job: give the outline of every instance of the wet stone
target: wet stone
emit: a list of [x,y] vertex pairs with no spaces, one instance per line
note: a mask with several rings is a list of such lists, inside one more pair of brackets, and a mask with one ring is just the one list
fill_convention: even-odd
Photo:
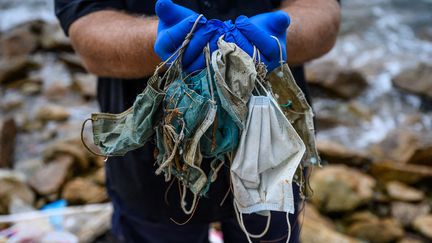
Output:
[[386,188],[388,195],[392,198],[396,200],[410,202],[420,201],[424,199],[425,195],[424,196],[424,192],[408,186],[402,183],[395,181],[391,181],[386,184]]
[[372,177],[355,169],[350,168],[344,165],[329,165],[321,169],[314,170],[310,180],[310,184],[314,191],[312,198],[312,203],[325,212],[341,212],[353,210],[359,206],[364,204],[371,200],[373,196],[373,192],[376,182]]
[[347,232],[350,235],[365,241],[373,243],[384,243],[393,242],[403,237],[405,233],[403,229],[398,223],[398,222],[393,219],[388,218],[386,219],[381,219],[374,221],[358,222],[354,223],[348,227]]
[[74,157],[64,155],[58,157],[54,160],[50,162],[42,168],[37,171],[29,180],[30,185],[38,194],[43,195],[49,195],[53,193],[58,192],[66,180],[71,170],[73,163]]
[[365,77],[360,72],[346,67],[342,67],[338,66],[335,62],[328,61],[326,62],[316,62],[308,65],[305,70],[306,80],[313,86],[317,86],[332,94],[345,99],[350,99],[355,97],[359,95],[368,87],[368,83]]
[[50,104],[46,104],[48,105],[41,106],[37,111],[35,116],[37,120],[44,121],[65,121],[69,118],[70,114],[65,107],[57,105]]
[[432,214],[427,214],[429,215],[424,215],[419,217],[414,220],[413,225],[414,229],[423,235],[427,237],[431,240],[432,240]]
[[32,191],[24,182],[22,178],[18,175],[8,170],[0,170],[0,214],[8,214],[9,212],[10,204],[14,198],[18,198],[28,205],[32,205],[35,199],[34,193]]
[[103,202],[107,200],[107,195],[104,187],[98,185],[92,182],[91,180],[83,178],[76,178],[66,184],[64,188],[62,193],[62,197],[70,203],[75,204],[86,203],[84,204],[91,203],[99,203]]
[[413,68],[403,71],[398,75],[392,79],[393,85],[405,91],[425,96],[432,98],[432,65],[425,63],[421,63]]
[[354,165],[358,166],[370,164],[370,160],[367,154],[363,152],[353,150],[343,145],[333,141],[327,140],[318,140],[317,148],[322,159],[326,161],[331,164],[336,163],[340,163],[350,165]]
[[391,214],[393,218],[394,218],[403,225],[405,226],[409,226],[417,217],[425,215],[429,213],[431,208],[430,207],[428,203],[417,203],[417,204],[401,202],[392,202],[391,205]]

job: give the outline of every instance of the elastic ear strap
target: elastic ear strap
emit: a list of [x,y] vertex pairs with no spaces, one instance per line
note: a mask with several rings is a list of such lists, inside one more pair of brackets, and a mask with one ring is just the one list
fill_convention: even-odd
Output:
[[279,48],[280,54],[279,52],[280,57],[280,61],[281,69],[283,69],[283,62],[284,64],[283,58],[282,47],[280,42],[278,38],[272,35],[270,36],[275,39],[277,42]]
[[85,125],[88,121],[92,121],[92,118],[89,118],[85,120],[82,125],[81,130],[81,141],[85,148],[91,153],[96,156],[104,157],[106,158],[105,160],[109,157],[105,155],[94,151],[86,144],[84,137],[84,133]]
[[242,230],[243,230],[247,237],[249,242],[251,242],[250,238],[248,237],[257,238],[261,238],[268,232],[271,221],[271,212],[269,212],[269,214],[267,217],[267,222],[265,227],[263,231],[259,234],[252,234],[248,232],[244,224],[243,216],[241,212],[238,209],[238,205],[234,198],[233,202],[234,204],[234,208],[236,213],[237,219]]
[[208,78],[209,79],[208,81],[211,94],[212,100],[215,101],[214,96],[213,79],[211,74],[210,63],[210,46],[208,42],[205,48],[204,47],[204,52],[206,61],[206,65]]
[[289,219],[289,214],[290,213],[286,212],[286,217],[287,221],[288,231],[287,239],[286,243],[289,243],[290,238],[291,234],[291,227]]
[[173,58],[178,54],[178,59],[181,59],[181,57],[185,49],[189,43],[192,37],[196,27],[199,21],[203,16],[204,15],[200,14],[195,21],[189,33],[186,35],[185,39],[179,49],[178,49],[170,56],[164,61],[157,66],[155,70],[154,75],[155,75],[158,73],[159,69],[165,65]]

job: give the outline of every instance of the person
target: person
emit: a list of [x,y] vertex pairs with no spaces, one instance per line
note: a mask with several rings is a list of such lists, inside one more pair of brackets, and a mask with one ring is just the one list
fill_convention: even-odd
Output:
[[[55,12],[65,33],[70,37],[72,45],[81,58],[87,70],[99,76],[97,92],[97,96],[102,112],[119,113],[132,106],[135,98],[145,88],[147,78],[152,75],[157,65],[165,58],[163,54],[175,50],[176,46],[163,46],[162,31],[176,25],[193,13],[203,14],[206,19],[236,20],[238,16],[245,15],[243,21],[254,24],[253,27],[266,28],[262,25],[277,21],[272,16],[262,15],[278,9],[288,14],[290,23],[287,33],[280,37],[286,51],[287,61],[292,68],[294,77],[310,102],[308,90],[305,82],[302,64],[328,52],[334,44],[338,31],[340,19],[340,6],[336,0],[179,0],[175,4],[168,0],[162,0],[166,9],[157,15],[165,15],[164,22],[155,16],[155,7],[158,3],[153,0],[55,0]],[[185,221],[189,216],[184,214],[179,204],[179,190],[175,184],[170,188],[162,176],[155,176],[154,143],[148,142],[144,146],[121,157],[110,157],[106,164],[106,187],[114,208],[112,223],[112,231],[120,242],[208,242],[209,223],[220,221],[225,242],[248,242],[235,217],[231,193],[224,201],[229,185],[229,168],[223,167],[216,181],[212,184],[207,198],[202,198],[191,221],[184,225],[176,225],[171,219],[180,222]],[[264,237],[258,240],[262,242],[285,242],[287,237],[287,225],[284,213],[273,213],[271,227]],[[255,214],[244,216],[246,226],[251,233],[259,233],[266,224],[266,218]],[[299,242],[300,225],[297,220],[298,213],[289,216],[292,228],[290,242]],[[191,71],[201,68],[205,63],[193,63],[199,59],[199,54],[189,56],[187,68]],[[255,36],[248,36],[246,29],[241,39],[249,46]],[[209,38],[204,30],[202,35],[198,34],[199,28],[192,39]],[[300,205],[298,188],[295,187],[295,194],[298,210]]]

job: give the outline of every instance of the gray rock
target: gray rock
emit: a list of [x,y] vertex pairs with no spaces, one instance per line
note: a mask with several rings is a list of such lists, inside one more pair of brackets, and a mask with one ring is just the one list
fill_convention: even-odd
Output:
[[432,214],[427,214],[429,215],[425,215],[417,217],[412,224],[415,230],[416,230],[423,235],[427,237],[431,240],[432,240]]
[[317,148],[322,159],[330,163],[340,163],[350,165],[354,165],[358,166],[370,164],[370,159],[366,153],[360,151],[356,151],[336,142],[328,140],[318,140],[317,144]]
[[373,163],[372,163],[369,169],[371,174],[376,178],[384,182],[393,181],[397,181],[402,182],[408,184],[412,184],[420,181],[424,179],[432,178],[432,167],[428,166],[411,164],[406,164],[389,161],[378,161]]
[[70,115],[70,114],[65,107],[57,105],[51,104],[46,104],[46,105],[39,107],[39,108],[36,113],[35,118],[41,121],[64,121],[68,119]]
[[393,242],[403,237],[405,233],[403,229],[398,223],[398,222],[393,219],[387,218],[389,219],[380,219],[375,221],[357,222],[348,227],[347,232],[350,235],[368,242],[375,243],[382,243]]
[[432,65],[424,63],[421,63],[414,68],[404,71],[392,79],[393,85],[401,89],[412,93],[421,95],[426,96],[432,98]]
[[0,170],[0,214],[8,214],[9,212],[10,204],[14,198],[19,198],[24,202],[29,205],[34,204],[35,196],[31,189],[24,183],[24,179],[17,174],[8,170]]
[[359,95],[368,87],[368,83],[365,77],[359,72],[355,70],[344,67],[339,67],[336,63],[328,61],[329,62],[313,63],[307,66],[305,70],[306,72],[306,80],[312,85],[318,86],[333,94],[338,96],[342,98],[348,99],[353,98]]
[[28,22],[14,28],[4,33],[0,38],[0,56],[7,58],[19,56],[26,56],[35,51],[38,45],[39,36],[42,30],[43,23],[40,21],[31,21],[33,22]]
[[410,202],[414,202],[424,200],[425,196],[424,192],[408,186],[402,183],[395,181],[391,181],[386,184],[386,189],[388,194],[391,198],[396,200]]
[[97,78],[95,75],[82,73],[78,73],[74,74],[72,79],[75,85],[77,86],[78,90],[84,99],[88,99],[86,100],[92,99],[96,97]]
[[357,170],[348,167],[344,165],[329,165],[321,169],[314,170],[309,183],[314,191],[312,198],[312,203],[322,210],[328,212],[341,212],[353,210],[359,206],[364,204],[371,200],[373,195],[373,190],[376,183],[372,177]]
[[25,57],[13,57],[15,58],[5,59],[0,59],[0,84],[8,83],[17,80],[22,79],[26,77],[28,72],[33,69],[38,67],[36,63]]
[[411,225],[414,220],[418,217],[420,216],[427,215],[430,211],[430,207],[428,203],[417,203],[417,204],[401,202],[392,202],[391,205],[391,214],[393,218],[394,218],[400,223],[405,226],[407,226]]
[[43,195],[49,195],[58,192],[66,180],[71,170],[73,163],[74,158],[68,155],[64,155],[58,157],[36,172],[29,180],[30,185],[38,194]]
[[74,204],[89,203],[99,203],[103,202],[107,200],[107,195],[104,187],[98,185],[94,183],[89,179],[81,178],[75,178],[75,179],[67,183],[64,188],[62,193],[62,197],[70,203]]

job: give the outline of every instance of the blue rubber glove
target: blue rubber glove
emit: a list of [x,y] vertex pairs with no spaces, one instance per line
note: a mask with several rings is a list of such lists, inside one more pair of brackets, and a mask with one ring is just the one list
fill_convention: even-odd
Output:
[[266,64],[269,71],[270,71],[280,65],[280,50],[276,40],[270,36],[275,36],[280,42],[282,49],[282,59],[286,62],[286,32],[290,22],[290,17],[285,11],[277,11],[275,12],[264,13],[248,18],[245,16],[239,16],[236,20],[235,24],[237,29],[254,45],[256,46],[262,55],[261,59]]
[[[157,55],[164,61],[168,59],[181,45],[190,31],[198,16],[197,13],[189,9],[176,4],[169,0],[159,0],[156,4],[155,8],[157,16],[159,17],[158,32],[154,48]],[[195,30],[192,38],[183,55],[182,65],[184,70],[188,73],[205,68],[205,60],[203,50],[207,43],[210,43],[210,50],[216,50],[216,46],[218,27],[205,19],[204,17],[201,17]]]

